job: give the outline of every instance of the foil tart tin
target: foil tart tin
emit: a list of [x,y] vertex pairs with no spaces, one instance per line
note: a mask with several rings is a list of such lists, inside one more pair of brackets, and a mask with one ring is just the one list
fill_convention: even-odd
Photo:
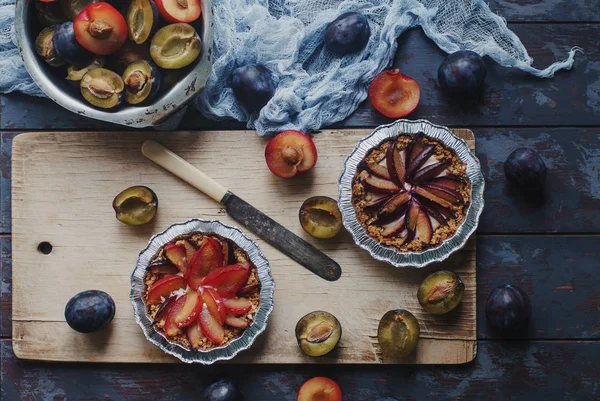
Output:
[[[413,267],[420,268],[435,262],[440,262],[444,260],[457,250],[463,247],[469,238],[476,230],[484,204],[483,194],[485,183],[479,161],[475,155],[471,152],[466,142],[452,133],[447,127],[439,126],[425,120],[398,120],[393,123],[377,127],[372,133],[360,140],[345,162],[343,171],[339,179],[338,202],[345,228],[349,231],[357,245],[369,252],[373,258],[390,264],[396,267]],[[358,221],[352,201],[352,183],[358,167],[370,150],[378,146],[385,140],[394,138],[401,134],[415,135],[420,132],[439,140],[448,147],[454,150],[459,158],[466,164],[466,172],[471,184],[471,200],[465,219],[453,236],[446,240],[439,246],[419,252],[401,252],[393,248],[381,244],[375,239],[369,236],[362,224]]]
[[[269,263],[255,242],[251,240],[237,228],[226,225],[216,220],[192,219],[182,223],[176,223],[170,226],[164,231],[152,237],[147,246],[138,256],[136,267],[131,275],[131,287],[130,298],[133,305],[135,319],[142,329],[146,339],[157,346],[166,353],[174,356],[186,363],[199,363],[207,365],[222,360],[230,360],[240,352],[249,349],[257,337],[266,329],[268,318],[273,309],[275,284],[271,272]],[[193,232],[214,233],[231,240],[247,253],[251,262],[256,266],[259,280],[261,284],[260,305],[253,322],[244,331],[241,335],[225,345],[208,350],[197,350],[189,349],[169,340],[155,328],[146,312],[146,307],[142,296],[144,288],[144,278],[147,266],[162,246],[179,236]]]

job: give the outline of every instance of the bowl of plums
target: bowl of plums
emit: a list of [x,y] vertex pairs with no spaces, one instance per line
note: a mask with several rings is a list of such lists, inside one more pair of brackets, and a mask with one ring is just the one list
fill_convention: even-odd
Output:
[[147,127],[160,124],[204,89],[211,67],[213,10],[211,0],[17,0],[15,23],[19,48],[27,70],[37,84],[49,98],[72,112],[96,119],[133,127]]

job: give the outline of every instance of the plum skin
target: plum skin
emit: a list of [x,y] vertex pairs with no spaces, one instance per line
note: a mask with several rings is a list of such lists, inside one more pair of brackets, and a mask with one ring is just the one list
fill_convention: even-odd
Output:
[[240,392],[232,381],[227,379],[221,379],[207,387],[203,393],[201,401],[242,401],[244,398],[242,393]]
[[74,33],[73,22],[68,21],[58,26],[54,34],[52,39],[55,51],[66,61],[70,64],[91,60],[93,56],[92,53],[83,48],[77,41]]
[[498,287],[493,290],[488,297],[486,304],[486,316],[489,323],[494,327],[501,330],[516,330],[525,327],[530,318],[532,310],[530,300],[527,294],[518,287],[507,284]]
[[88,333],[100,330],[109,324],[113,319],[116,310],[114,300],[106,292],[95,290],[88,290],[79,293],[72,297],[65,306],[65,318],[70,327],[75,330],[82,333]]
[[546,165],[540,155],[535,150],[528,148],[521,148],[514,151],[509,155],[504,164],[504,170],[506,178],[514,185],[525,190],[538,190],[543,187],[546,179],[547,171]]
[[438,71],[438,81],[443,91],[449,94],[459,96],[465,96],[472,95],[480,90],[486,75],[486,68],[483,59],[476,53],[472,51],[467,50],[463,51],[458,51],[447,56],[444,61],[440,64]]
[[234,70],[232,77],[232,88],[236,97],[249,112],[258,111],[264,107],[272,97],[274,93],[275,87],[272,77],[268,70],[263,65],[245,65]]
[[339,16],[327,26],[324,37],[325,46],[327,50],[339,56],[357,52],[365,48],[369,39],[371,31],[368,21],[363,14],[355,12],[348,12]]

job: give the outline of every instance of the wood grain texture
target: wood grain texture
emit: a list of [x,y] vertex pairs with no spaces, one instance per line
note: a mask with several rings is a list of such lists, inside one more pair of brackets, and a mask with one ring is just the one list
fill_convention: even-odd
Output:
[[0,338],[10,337],[12,331],[11,321],[12,319],[12,271],[11,238],[8,236],[2,236],[0,239]]
[[490,0],[488,3],[492,11],[512,22],[517,21],[526,23],[531,22],[591,22],[600,20],[600,2],[593,0],[574,0],[570,1],[554,0]]
[[598,378],[600,374],[600,342],[531,342],[509,341],[501,342],[479,341],[479,352],[474,363],[456,366],[359,366],[304,365],[296,366],[274,365],[219,365],[208,367],[193,365],[137,365],[50,363],[33,363],[17,359],[12,351],[10,341],[4,339],[1,343],[2,399],[9,401],[64,401],[68,400],[143,401],[159,399],[163,401],[197,401],[204,388],[213,381],[226,377],[236,381],[248,401],[295,401],[297,392],[304,381],[315,376],[327,376],[337,381],[342,389],[344,401],[372,401],[384,397],[394,397],[398,400],[595,400],[600,397]]
[[[558,72],[554,78],[543,80],[519,71],[498,66],[490,60],[485,61],[488,69],[483,97],[472,104],[461,104],[442,95],[437,83],[437,70],[445,55],[420,29],[408,31],[399,37],[399,47],[392,65],[420,83],[421,93],[420,105],[409,118],[424,118],[443,125],[460,126],[566,125],[575,126],[597,124],[600,119],[600,53],[592,50],[600,47],[600,38],[597,34],[597,24],[513,24],[509,26],[519,36],[535,61],[536,66],[544,67],[555,61],[564,59],[572,46],[577,45],[585,49],[587,53],[578,55],[573,70]],[[47,100],[13,94],[0,96],[1,117],[0,129],[91,130],[122,130],[122,127],[93,120],[74,114]],[[349,118],[335,126],[356,127],[374,126],[392,121],[377,113],[367,99]],[[202,117],[196,110],[189,108],[180,126],[183,130],[229,129],[244,128],[244,124],[228,121],[215,122]]]
[[[297,320],[310,311],[324,309],[336,315],[342,324],[344,335],[335,354],[318,359],[318,363],[463,363],[472,360],[476,352],[475,329],[475,239],[443,263],[426,269],[396,269],[375,260],[355,245],[347,232],[330,241],[319,241],[304,233],[297,219],[298,208],[307,197],[317,195],[337,196],[337,182],[345,159],[356,143],[371,130],[347,130],[320,135],[314,139],[320,153],[318,165],[308,174],[293,180],[282,180],[272,175],[263,163],[264,140],[244,131],[153,134],[127,133],[47,133],[24,134],[14,139],[12,159],[13,243],[13,345],[16,356],[27,359],[108,362],[170,362],[175,361],[146,340],[133,318],[128,296],[130,287],[129,278],[138,252],[145,247],[149,237],[173,223],[196,217],[220,219],[227,224],[237,225],[214,201],[145,159],[140,152],[141,143],[148,138],[156,139],[235,193],[334,258],[343,267],[342,279],[332,283],[318,278],[261,240],[256,240],[271,264],[276,285],[275,308],[266,331],[251,350],[233,361],[243,363],[310,363],[315,360],[301,354],[292,332]],[[115,320],[108,330],[85,336],[71,330],[64,322],[64,305],[73,294],[86,289],[103,289],[114,297],[117,308]],[[403,359],[383,358],[376,337],[379,320],[387,310],[407,308],[420,320],[422,340],[415,354]],[[465,294],[460,307],[450,315],[434,316],[423,312],[414,296],[425,275],[444,268],[458,272],[465,284]],[[155,221],[147,227],[127,227],[118,222],[110,205],[114,196],[129,185],[149,185],[157,194],[161,207]],[[55,247],[49,256],[35,250],[40,241],[48,241]],[[457,131],[474,146],[472,133],[466,129]]]

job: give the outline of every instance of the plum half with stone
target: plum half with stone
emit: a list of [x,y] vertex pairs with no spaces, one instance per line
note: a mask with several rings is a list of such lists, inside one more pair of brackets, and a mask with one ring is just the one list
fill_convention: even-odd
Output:
[[297,401],[342,401],[342,392],[338,384],[334,381],[326,377],[315,377],[310,379],[303,384],[300,389],[297,396]]
[[459,97],[463,97],[472,95],[481,90],[486,74],[486,68],[483,60],[476,52],[466,50],[464,51],[458,51],[447,56],[438,69],[438,79],[440,86],[445,93]]
[[429,275],[424,279],[419,288],[417,294],[418,301],[427,312],[434,314],[442,314],[447,313],[456,308],[462,299],[464,291],[464,285],[460,277],[455,273],[448,271],[439,271]]
[[36,53],[49,65],[53,67],[58,67],[64,65],[65,61],[59,56],[54,47],[53,42],[53,36],[56,30],[56,27],[47,27],[42,30],[38,35],[36,39],[35,44]]
[[246,65],[235,69],[232,75],[232,87],[234,94],[239,102],[250,112],[258,111],[266,105],[272,97],[275,89],[275,86],[272,77],[267,68],[261,65]]
[[334,237],[341,231],[342,225],[342,219],[340,211],[336,201],[330,197],[322,196],[315,196],[305,200],[300,209],[299,216],[300,223],[305,231],[312,236],[321,239],[328,239]]
[[117,106],[121,101],[123,96],[124,84],[122,78],[117,74],[107,69],[102,68],[98,68],[89,71],[83,76],[80,82],[80,91],[85,100],[94,106],[107,109]]
[[124,97],[125,101],[129,104],[135,105],[151,99],[157,93],[160,86],[160,74],[158,68],[152,63],[146,60],[142,60],[130,64],[125,70],[122,76],[125,88]]
[[385,354],[394,357],[404,357],[412,353],[416,348],[419,340],[420,330],[419,324],[416,318],[408,311],[401,309],[389,311],[381,318],[378,329],[378,342]]
[[381,72],[374,78],[369,88],[369,96],[371,103],[376,110],[387,117],[394,118],[398,118],[403,117],[411,113],[418,105],[420,98],[420,88],[417,82],[413,79],[403,74],[397,69],[392,69]]
[[115,211],[117,220],[129,225],[138,225],[145,224],[151,221],[156,214],[158,206],[158,199],[154,191],[147,187],[143,186],[134,186],[126,189],[117,195],[113,201],[113,208]]
[[151,40],[150,53],[152,60],[160,67],[166,69],[178,69],[187,66],[196,60],[200,54],[201,50],[201,41],[196,31],[191,25],[184,23],[175,23],[166,26],[158,30]]
[[200,16],[202,7],[201,0],[156,0],[156,4],[161,17],[166,21],[172,23],[189,23],[197,20]]
[[546,179],[547,171],[544,161],[538,152],[530,148],[520,148],[511,153],[506,160],[504,164],[505,175],[509,182],[521,189],[528,191],[537,191],[543,188]]
[[296,326],[295,331],[296,338],[299,346],[304,353],[310,356],[316,357],[324,355],[333,350],[340,340],[342,332],[341,324],[335,316],[328,312],[322,311],[315,311],[306,315],[299,320]]
[[311,138],[307,135],[298,131],[288,130],[280,133],[270,140],[265,149],[265,156],[267,165],[271,172],[279,177],[286,178],[290,178],[295,176],[299,173],[305,172],[311,170],[315,165],[317,161],[317,150]]
[[341,56],[363,50],[367,46],[371,31],[367,18],[363,14],[356,12],[346,12],[338,17],[327,26],[324,37],[325,48],[335,54]]
[[120,49],[126,41],[128,29],[125,19],[121,13],[108,3],[102,2],[98,2],[88,6],[81,11],[74,22],[74,30],[76,38],[79,44],[92,53],[99,55],[108,55],[114,53]]

